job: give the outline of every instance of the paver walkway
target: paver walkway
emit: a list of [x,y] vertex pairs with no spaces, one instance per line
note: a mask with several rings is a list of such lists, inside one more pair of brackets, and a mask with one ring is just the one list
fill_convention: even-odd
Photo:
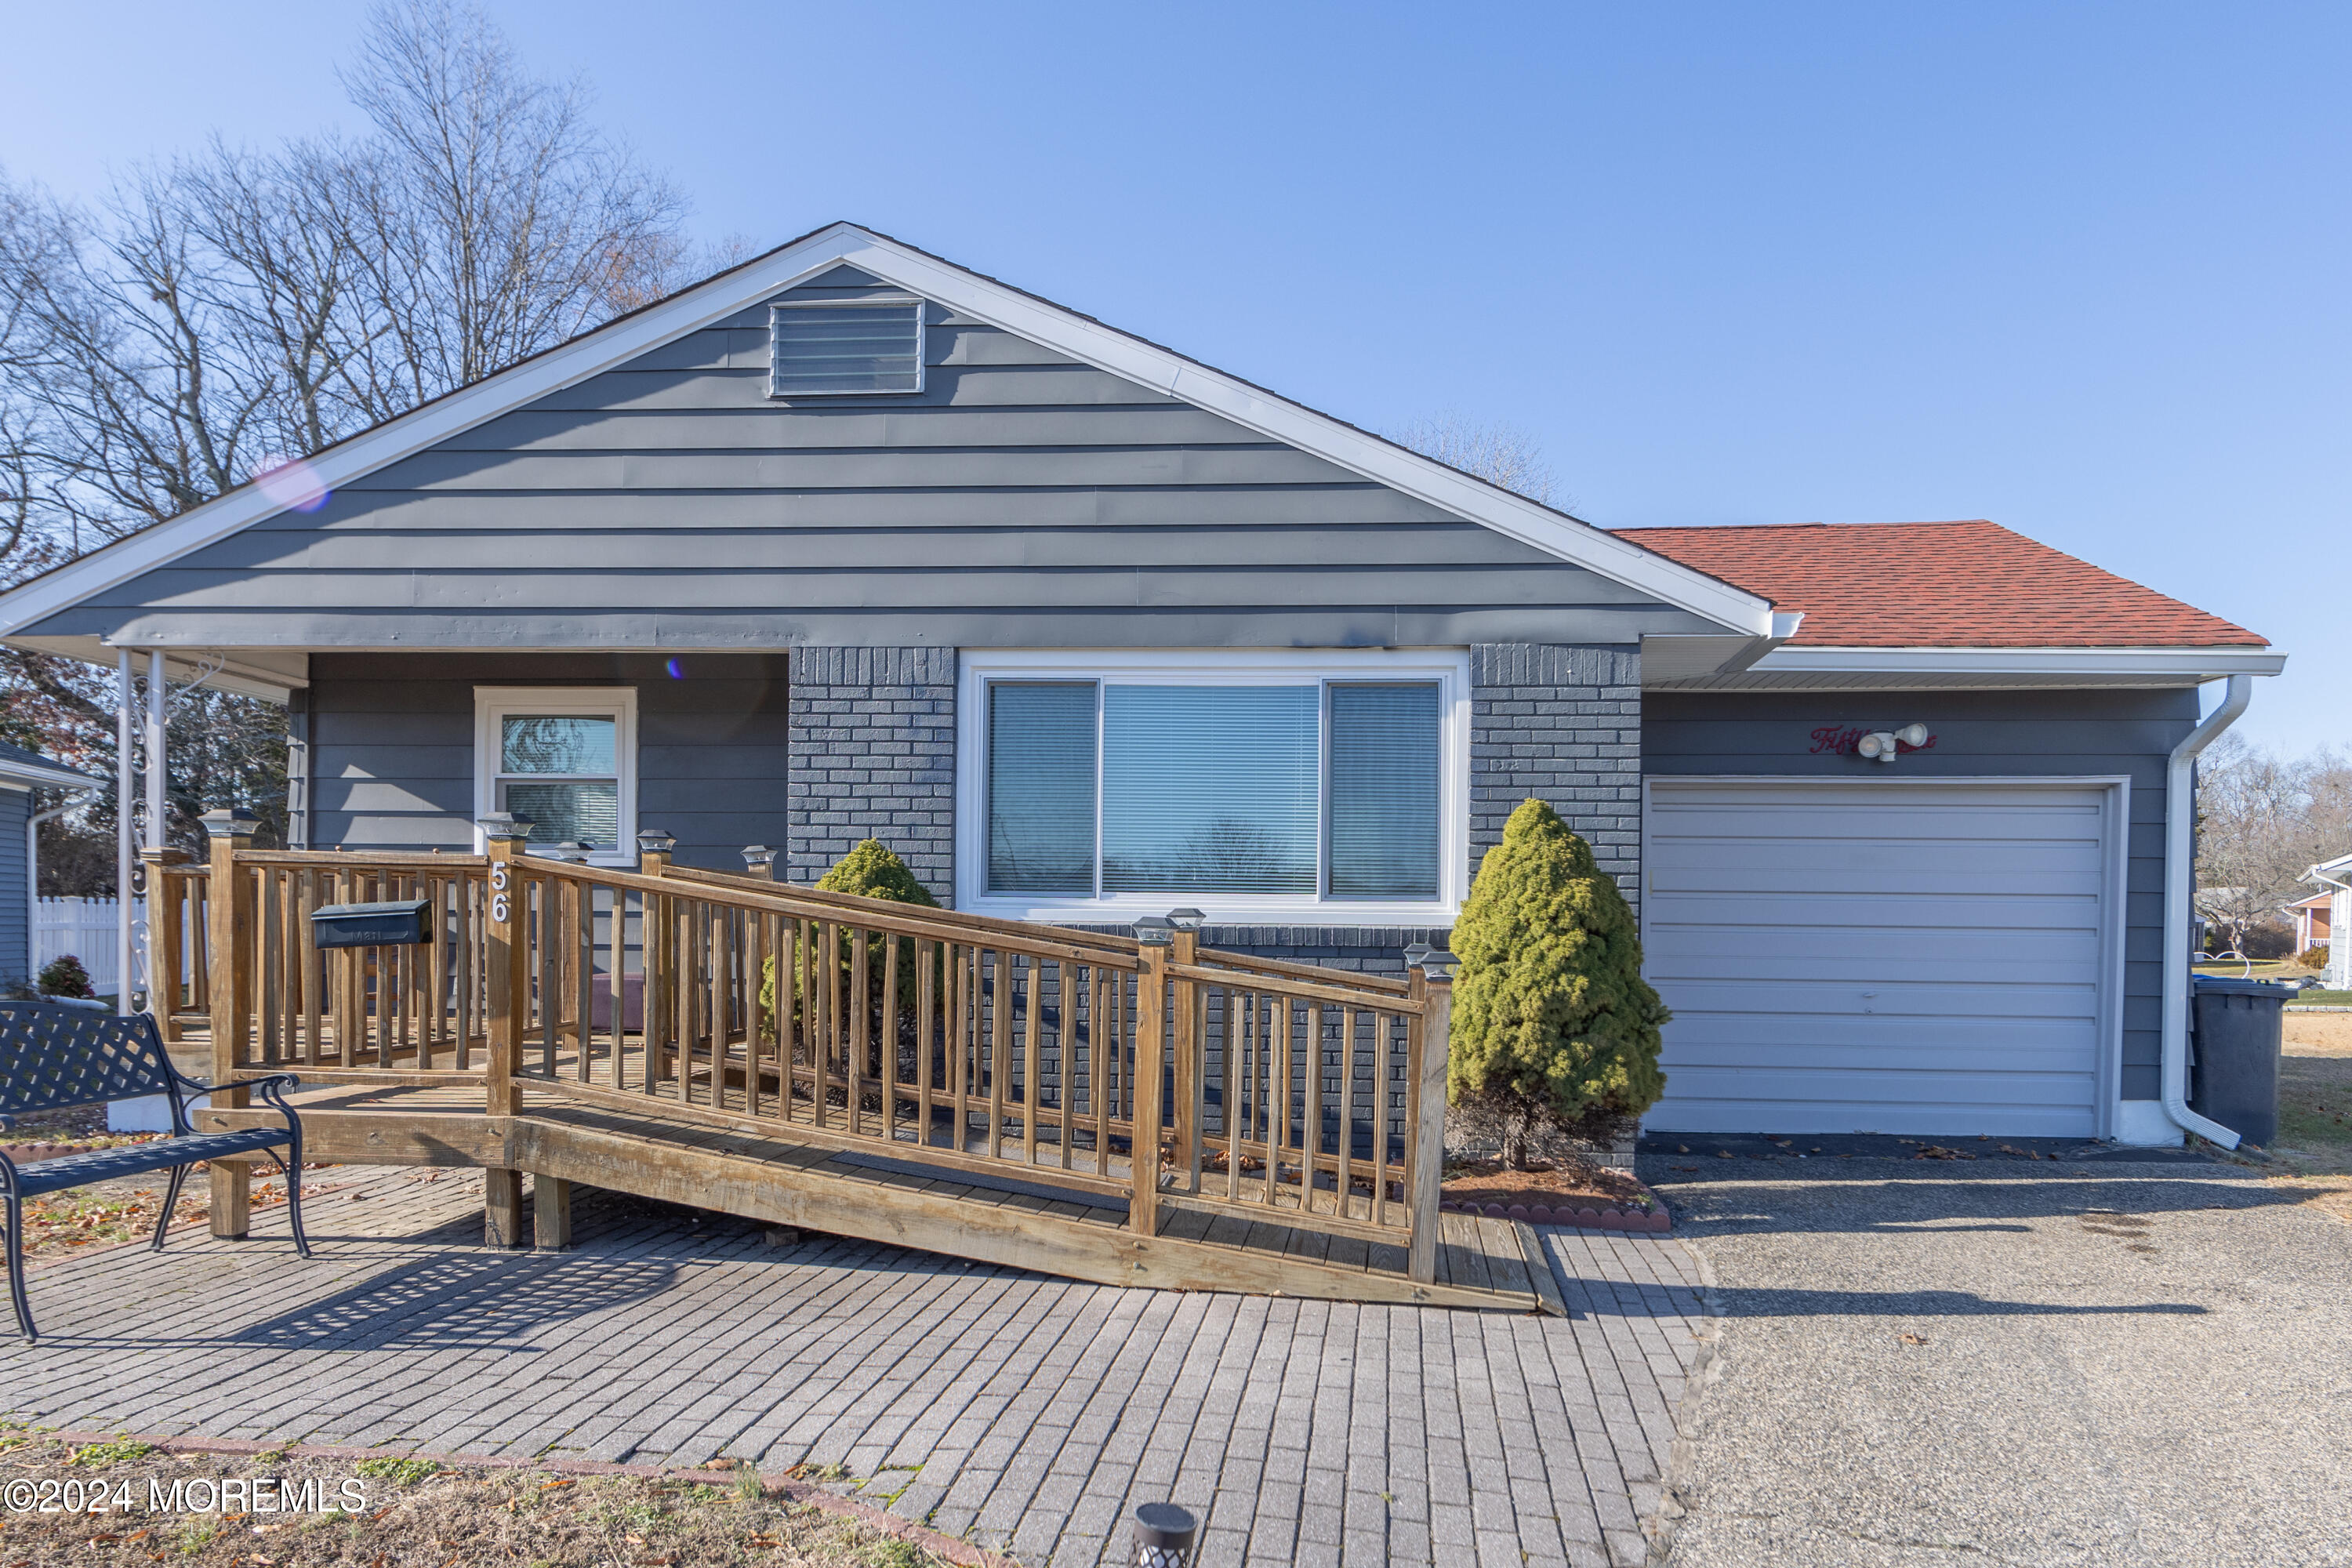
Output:
[[1032,1563],[1090,1563],[1123,1554],[1133,1507],[1165,1498],[1203,1515],[1202,1563],[1639,1563],[1675,1433],[1672,1415],[1706,1332],[1692,1257],[1673,1239],[1548,1232],[1570,1319],[1203,1294],[1127,1291],[824,1237],[771,1250],[752,1224],[587,1192],[575,1202],[575,1250],[546,1255],[481,1248],[479,1175],[337,1169],[313,1174],[346,1186],[305,1208],[317,1256],[306,1265],[285,1242],[282,1210],[261,1213],[252,1241],[227,1245],[184,1229],[164,1258],[122,1249],[37,1269],[31,1289],[47,1337],[36,1348],[0,1339],[0,1410],[77,1428],[685,1464],[747,1458],[765,1470],[843,1464],[868,1500]]

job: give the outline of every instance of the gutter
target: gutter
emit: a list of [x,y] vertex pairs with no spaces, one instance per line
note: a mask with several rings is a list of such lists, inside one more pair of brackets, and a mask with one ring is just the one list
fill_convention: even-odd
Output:
[[2178,1127],[2232,1151],[2242,1141],[2237,1133],[2189,1110],[2186,1100],[2189,986],[2189,923],[2193,885],[2193,765],[2196,758],[2242,714],[2250,702],[2252,677],[2243,674],[2229,676],[2224,699],[2169,754],[2167,775],[2166,854],[2161,1052],[2161,1100],[2165,1112]]

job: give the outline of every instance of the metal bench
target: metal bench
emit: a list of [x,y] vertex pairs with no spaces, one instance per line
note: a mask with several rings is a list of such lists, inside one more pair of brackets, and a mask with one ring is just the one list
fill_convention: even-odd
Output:
[[285,1118],[286,1126],[214,1133],[194,1133],[187,1117],[186,1098],[215,1088],[188,1078],[172,1064],[152,1015],[124,1016],[51,1004],[0,1001],[0,1131],[18,1115],[161,1094],[168,1097],[173,1131],[168,1138],[43,1160],[20,1168],[0,1153],[0,1199],[5,1199],[6,1263],[11,1297],[20,1331],[28,1342],[37,1337],[23,1279],[23,1199],[128,1175],[169,1170],[172,1175],[150,1247],[160,1252],[188,1171],[195,1163],[257,1151],[268,1152],[285,1175],[290,1226],[298,1253],[310,1256],[299,1215],[301,1153],[300,1122],[282,1093],[299,1084],[294,1074],[276,1074],[235,1084],[258,1095]]

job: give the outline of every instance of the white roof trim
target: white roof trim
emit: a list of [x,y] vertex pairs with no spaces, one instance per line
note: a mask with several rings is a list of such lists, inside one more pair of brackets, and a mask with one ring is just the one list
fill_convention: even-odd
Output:
[[[1734,630],[1761,637],[1772,634],[1771,602],[1181,356],[860,227],[844,222],[831,226],[341,443],[308,460],[319,479],[331,489],[618,364],[843,264],[1217,415]],[[0,595],[0,636],[10,635],[283,510],[250,484]]]
[[1749,667],[1752,673],[1855,673],[2171,677],[2204,679],[2236,674],[2274,676],[2282,671],[2287,656],[2261,648],[2133,647],[1958,648],[1936,647],[1791,647],[1783,645]]
[[59,765],[41,765],[26,763],[5,758],[0,758],[0,784],[28,787],[61,788],[93,791],[102,787],[102,781]]

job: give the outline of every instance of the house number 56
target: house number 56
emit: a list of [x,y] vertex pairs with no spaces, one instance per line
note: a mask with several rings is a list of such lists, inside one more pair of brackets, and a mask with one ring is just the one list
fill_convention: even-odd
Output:
[[509,868],[503,863],[493,863],[489,872],[489,884],[492,894],[489,906],[490,917],[494,923],[506,923],[510,918],[510,906],[509,895]]

